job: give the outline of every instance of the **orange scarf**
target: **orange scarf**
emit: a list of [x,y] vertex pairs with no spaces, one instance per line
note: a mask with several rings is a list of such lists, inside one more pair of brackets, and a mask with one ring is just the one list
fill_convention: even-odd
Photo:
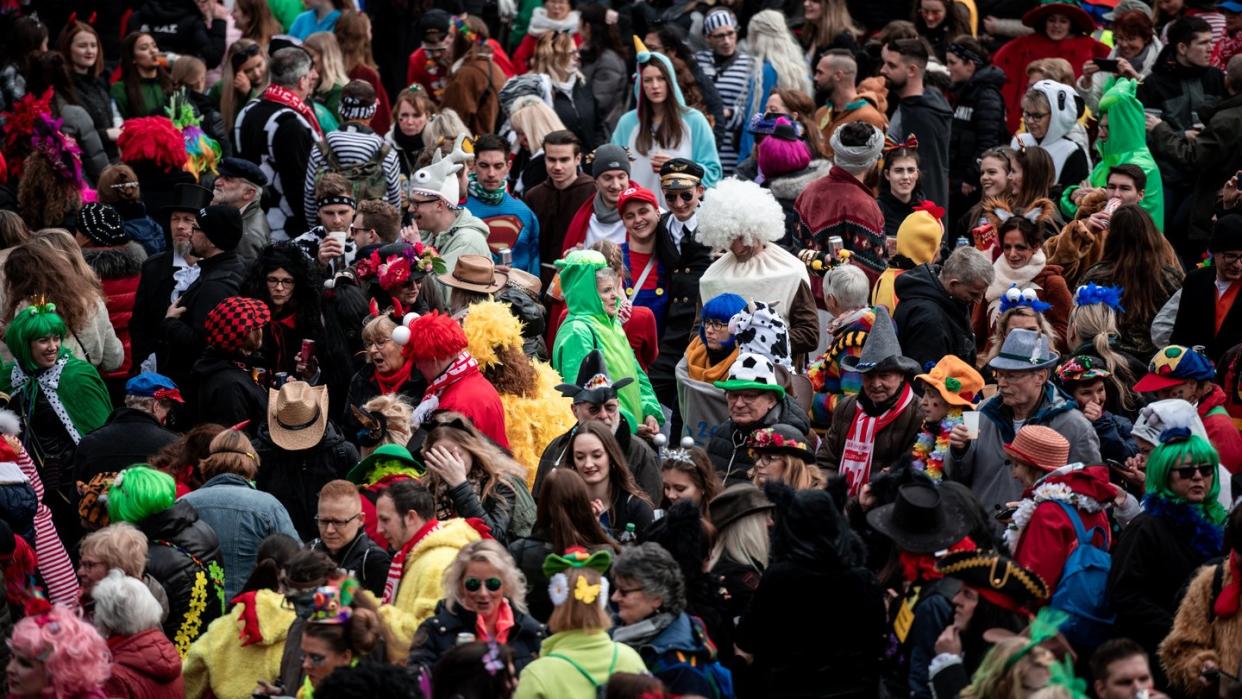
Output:
[[692,380],[708,383],[727,380],[730,368],[740,352],[736,346],[733,350],[725,359],[714,365],[709,364],[710,360],[707,349],[701,338],[696,335],[692,340],[686,351],[688,375]]
[[1215,309],[1215,328],[1216,334],[1219,334],[1224,321],[1237,298],[1241,284],[1236,282],[1230,284],[1225,293],[1219,296],[1216,302]]

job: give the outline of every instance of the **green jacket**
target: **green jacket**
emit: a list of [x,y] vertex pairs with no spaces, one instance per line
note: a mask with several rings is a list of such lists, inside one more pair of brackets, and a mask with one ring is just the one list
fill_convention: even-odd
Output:
[[280,22],[283,32],[288,32],[295,18],[305,9],[301,0],[268,0],[268,4],[275,18]]
[[[596,688],[605,684],[614,672],[648,674],[646,666],[637,651],[622,643],[613,642],[605,631],[588,632],[572,630],[554,634],[544,639],[540,651],[540,657],[532,662],[522,671],[514,699],[587,699],[597,696]],[[584,673],[591,675],[589,681]]]
[[615,316],[606,313],[597,289],[596,272],[608,266],[602,254],[594,251],[575,251],[555,263],[560,270],[561,287],[567,309],[567,316],[557,332],[551,355],[551,364],[567,383],[576,383],[581,362],[592,350],[599,349],[603,356],[609,375],[613,381],[628,377],[635,381],[617,391],[622,411],[635,430],[648,415],[663,423],[663,412],[648,377],[637,360],[621,325]]
[[[76,444],[82,437],[104,425],[111,413],[112,407],[107,389],[96,369],[87,362],[72,356],[62,356],[51,369],[32,375],[27,374],[12,361],[0,366],[0,391],[11,396],[22,407],[18,410],[27,410],[34,404],[39,392],[44,392],[50,404]],[[63,413],[57,407],[63,406]]]
[[[1108,138],[1098,140],[1096,145],[1101,157],[1088,179],[1093,187],[1106,187],[1110,168],[1127,163],[1138,166],[1147,176],[1144,199],[1139,203],[1151,216],[1158,229],[1163,230],[1164,218],[1163,186],[1160,171],[1147,145],[1146,119],[1142,104],[1136,97],[1137,82],[1130,79],[1117,79],[1101,97],[1099,105],[1099,115],[1108,115]],[[1066,187],[1061,200],[1061,207],[1067,218],[1073,218],[1079,208],[1071,199],[1078,186]]]
[[[485,222],[463,207],[459,210],[457,218],[450,228],[443,232],[433,235],[424,235],[423,239],[429,241],[443,259],[448,270],[453,269],[459,257],[466,254],[483,256],[491,258],[491,250],[487,241],[490,230]],[[449,308],[449,297],[450,289],[435,278],[434,286],[441,295],[441,307]]]

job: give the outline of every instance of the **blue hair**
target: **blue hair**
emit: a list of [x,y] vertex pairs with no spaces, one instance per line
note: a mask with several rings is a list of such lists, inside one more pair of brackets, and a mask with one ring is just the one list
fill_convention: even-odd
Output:
[[[748,308],[748,303],[745,298],[733,293],[722,293],[707,301],[703,306],[701,312],[701,319],[704,324],[709,320],[727,323],[738,313]],[[728,340],[722,343],[722,348],[731,351],[736,343],[731,335]],[[701,323],[699,330],[699,338],[706,345],[706,339],[704,327]]]

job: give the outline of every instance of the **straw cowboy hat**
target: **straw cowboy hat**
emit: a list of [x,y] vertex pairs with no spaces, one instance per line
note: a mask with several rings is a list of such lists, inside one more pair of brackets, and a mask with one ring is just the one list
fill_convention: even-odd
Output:
[[329,400],[326,386],[313,386],[303,381],[290,381],[277,390],[269,389],[268,425],[272,440],[279,447],[288,451],[299,451],[308,449],[318,444],[326,431]]

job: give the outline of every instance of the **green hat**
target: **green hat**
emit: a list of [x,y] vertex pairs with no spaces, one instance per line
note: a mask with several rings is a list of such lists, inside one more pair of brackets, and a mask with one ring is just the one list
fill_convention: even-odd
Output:
[[731,366],[727,381],[714,381],[715,387],[728,391],[755,390],[774,392],[780,398],[784,398],[786,389],[777,382],[775,367],[769,358],[759,354],[747,352],[739,354]]
[[413,457],[406,447],[396,444],[386,444],[379,447],[350,470],[346,476],[347,480],[359,485],[367,484],[367,478],[374,469],[381,467],[395,465],[403,466],[413,470],[419,478],[425,471],[425,465]]

